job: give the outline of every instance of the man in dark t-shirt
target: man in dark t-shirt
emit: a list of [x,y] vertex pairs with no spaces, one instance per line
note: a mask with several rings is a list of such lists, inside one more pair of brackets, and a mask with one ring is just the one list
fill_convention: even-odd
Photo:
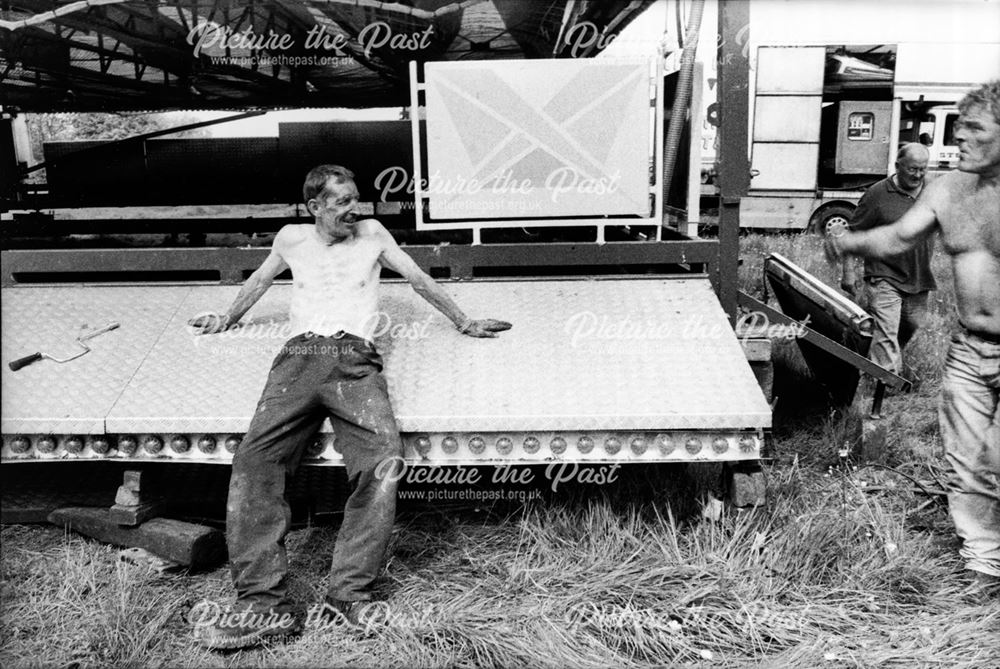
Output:
[[[869,357],[875,363],[897,374],[902,371],[902,350],[926,320],[928,294],[937,288],[930,267],[934,238],[930,236],[910,251],[883,258],[866,258],[864,262],[864,278],[869,300],[868,308],[875,322]],[[927,148],[918,143],[909,143],[900,148],[895,165],[896,173],[871,186],[861,199],[851,221],[850,229],[860,231],[891,224],[903,216],[914,203],[923,188],[929,156]],[[841,287],[853,297],[858,290],[852,257],[844,260]]]

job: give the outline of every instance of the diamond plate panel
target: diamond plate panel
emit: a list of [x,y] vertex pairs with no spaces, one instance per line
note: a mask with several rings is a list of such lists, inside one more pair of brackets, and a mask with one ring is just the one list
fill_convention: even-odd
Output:
[[[383,284],[381,307],[383,311],[376,343],[386,362],[386,373],[400,428],[405,432],[591,431],[602,430],[737,430],[770,427],[770,410],[706,279],[505,281],[447,284],[446,289],[470,316],[504,318],[515,326],[495,340],[466,338],[404,284]],[[89,384],[106,390],[114,401],[105,415],[108,433],[240,433],[246,430],[275,353],[285,339],[290,285],[274,286],[249,315],[249,326],[221,335],[195,337],[185,323],[200,312],[224,310],[238,291],[235,287],[95,289],[101,297],[58,288],[34,317],[52,320],[76,298],[92,323],[115,318],[123,324],[115,333],[145,333],[121,338],[124,353],[80,358],[96,366],[80,369],[73,381],[80,389],[70,398],[58,397],[59,377],[39,377],[31,396],[26,383],[10,407],[33,406],[36,423],[8,423],[8,399],[4,401],[4,432],[61,432],[62,414],[80,414],[93,398],[80,395]],[[8,332],[13,350],[30,352],[30,331],[20,318],[8,320],[5,306],[4,356],[8,355]],[[158,291],[171,291],[169,307],[154,304]],[[143,359],[138,368],[127,359],[133,345]],[[97,426],[101,406],[94,402],[92,425]],[[140,291],[127,301],[117,290]],[[103,313],[87,306],[105,304]]]
[[203,286],[191,288],[166,325],[157,345],[131,380],[107,418],[107,430],[116,433],[160,432],[171,433],[206,432],[210,433],[243,432],[247,429],[274,356],[285,339],[290,286],[273,286],[243,320],[245,327],[216,335],[195,335],[187,325],[188,320],[202,313],[225,311],[238,293],[238,287]]
[[[2,291],[2,353],[2,430],[4,434],[41,432],[95,434],[105,432],[104,419],[132,376],[150,351],[190,288],[186,287],[90,287],[80,286],[42,287],[13,287]],[[67,357],[81,350],[74,341],[81,331],[100,328],[112,321],[121,323],[118,329],[100,335],[89,341],[91,353],[61,365],[45,358],[15,372],[9,371],[8,362],[37,351],[47,352],[57,357]]]
[[573,430],[741,429],[770,427],[770,410],[707,280],[614,280],[504,281],[449,285],[448,290],[470,316],[503,318],[515,326],[495,339],[475,339],[462,336],[431,308],[401,285],[383,292],[383,308],[394,322],[427,324],[418,337],[382,336],[377,342],[387,360],[386,369],[400,427],[403,432]]

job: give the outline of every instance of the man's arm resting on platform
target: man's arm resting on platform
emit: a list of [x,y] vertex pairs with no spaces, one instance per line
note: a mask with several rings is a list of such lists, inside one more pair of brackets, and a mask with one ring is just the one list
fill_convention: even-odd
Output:
[[188,324],[196,328],[198,334],[211,334],[223,331],[236,325],[245,313],[255,304],[271,285],[275,277],[288,268],[281,255],[281,247],[284,239],[280,230],[276,237],[270,253],[258,269],[245,281],[233,302],[225,314],[203,314],[189,320]]
[[464,334],[476,337],[496,337],[496,332],[508,330],[512,327],[508,322],[492,319],[470,319],[434,279],[425,273],[408,254],[400,248],[392,236],[380,223],[376,222],[377,232],[382,243],[382,251],[380,262],[406,279],[417,293],[443,314]]

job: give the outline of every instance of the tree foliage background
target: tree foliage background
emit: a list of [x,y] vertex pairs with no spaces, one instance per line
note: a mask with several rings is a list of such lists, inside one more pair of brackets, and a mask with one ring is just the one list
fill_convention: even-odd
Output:
[[[29,163],[33,165],[44,161],[44,143],[54,141],[93,140],[118,140],[143,134],[190,124],[197,122],[198,118],[190,114],[134,113],[47,113],[27,115],[25,120],[28,131],[33,160]],[[174,138],[208,137],[210,133],[204,128],[179,132],[168,136]]]

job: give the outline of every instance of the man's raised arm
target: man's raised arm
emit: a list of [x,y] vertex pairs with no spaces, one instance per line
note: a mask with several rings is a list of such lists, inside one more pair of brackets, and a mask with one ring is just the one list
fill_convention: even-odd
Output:
[[415,291],[448,318],[464,334],[475,337],[497,337],[496,333],[510,329],[512,325],[508,322],[492,319],[484,319],[474,320],[467,317],[461,309],[433,278],[426,274],[405,251],[400,248],[393,237],[379,222],[375,221],[376,233],[382,242],[381,264],[398,273],[409,282]]
[[284,232],[287,228],[282,228],[275,237],[271,251],[259,268],[245,281],[234,301],[225,314],[202,314],[188,321],[188,325],[195,327],[197,334],[212,334],[223,331],[236,325],[240,319],[259,299],[271,285],[275,277],[288,268],[281,255],[281,249],[285,240]]
[[899,220],[892,224],[858,232],[849,232],[845,226],[829,230],[825,242],[825,252],[829,262],[835,262],[847,255],[856,255],[866,257],[885,257],[899,254],[914,248],[919,242],[937,229],[936,200],[947,194],[941,182],[946,177],[942,177],[926,187],[924,192],[917,201]]

